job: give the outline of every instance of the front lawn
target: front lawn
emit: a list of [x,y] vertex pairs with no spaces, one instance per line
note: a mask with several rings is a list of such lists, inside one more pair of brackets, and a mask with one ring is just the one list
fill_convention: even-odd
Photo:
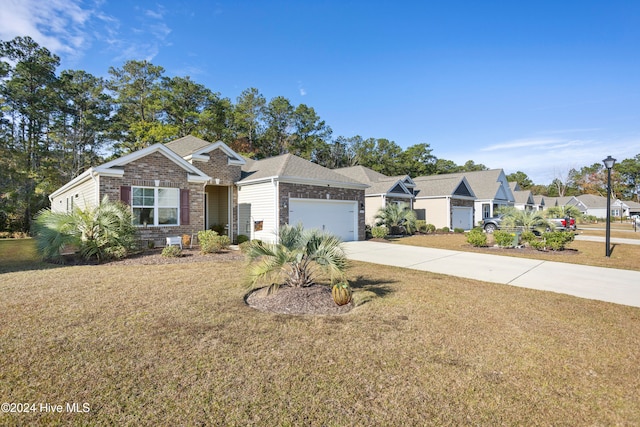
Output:
[[[36,413],[0,413],[1,425],[363,425],[632,425],[640,419],[638,355],[640,351],[640,309],[568,296],[429,273],[354,262],[348,273],[353,283],[356,308],[346,315],[334,317],[291,316],[262,313],[246,306],[242,260],[184,264],[75,266],[41,270],[27,269],[0,274],[0,402],[37,403]],[[64,404],[75,402],[88,413],[55,413],[42,411],[39,403]]]

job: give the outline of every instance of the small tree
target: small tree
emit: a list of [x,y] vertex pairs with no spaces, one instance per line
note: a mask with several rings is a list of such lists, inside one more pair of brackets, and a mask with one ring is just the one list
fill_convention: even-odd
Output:
[[272,282],[268,292],[276,291],[280,284],[278,280],[283,277],[286,284],[295,287],[306,287],[314,283],[317,267],[331,276],[332,283],[335,277],[342,278],[347,265],[347,259],[342,247],[342,242],[337,236],[314,229],[310,230],[304,230],[302,224],[295,226],[283,226],[280,231],[278,243],[270,244],[255,240],[250,242],[245,255],[251,264],[250,273],[252,287],[262,281]]
[[415,212],[409,209],[406,204],[394,203],[388,203],[384,208],[380,208],[376,215],[375,214],[376,225],[380,226],[384,225],[390,230],[390,234],[413,234],[416,230],[416,224],[417,218]]

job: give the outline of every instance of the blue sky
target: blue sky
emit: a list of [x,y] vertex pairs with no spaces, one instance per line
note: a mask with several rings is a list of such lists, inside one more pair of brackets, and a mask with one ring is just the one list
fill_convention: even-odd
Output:
[[539,184],[545,184],[572,169],[601,162],[608,154],[620,160],[640,154],[640,1],[417,1],[395,2],[371,1],[211,1],[161,0],[157,1],[3,0],[0,9],[0,40],[7,40],[27,34],[62,58],[62,69],[81,69],[106,78],[109,66],[120,67],[128,59],[146,59],[165,68],[167,76],[187,76],[233,100],[248,87],[256,87],[267,99],[284,95],[294,104],[310,105],[332,128],[335,136],[359,136],[391,139],[404,148],[419,143],[429,143],[435,156],[462,164],[469,159],[509,173],[521,170]]

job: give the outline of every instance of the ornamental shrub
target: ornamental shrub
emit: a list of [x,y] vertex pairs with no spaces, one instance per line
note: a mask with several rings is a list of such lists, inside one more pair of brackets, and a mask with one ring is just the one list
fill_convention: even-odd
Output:
[[427,224],[425,220],[416,220],[416,229],[418,232],[425,233],[427,232]]
[[212,230],[203,230],[198,232],[198,240],[200,244],[200,249],[202,253],[215,253],[228,248],[230,244],[230,240],[228,236],[224,235],[218,235],[218,233]]
[[371,230],[372,237],[375,238],[384,238],[388,235],[389,231],[388,231],[387,227],[381,226],[376,226],[378,227],[373,227]]
[[179,246],[174,245],[170,245],[165,247],[162,251],[162,256],[167,257],[180,257],[183,255],[181,250]]
[[245,235],[241,234],[237,236],[237,240],[238,244],[239,245],[245,242],[249,241],[249,237]]
[[483,247],[487,246],[487,237],[485,233],[479,228],[473,228],[467,235],[467,242],[471,245],[475,247]]
[[426,224],[426,232],[428,233],[432,233],[436,231],[436,228],[434,224]]
[[454,228],[454,233],[459,233],[457,234],[464,233],[464,229],[463,228],[459,228],[458,227]]
[[539,250],[545,250],[560,251],[565,249],[566,245],[573,241],[575,237],[574,233],[569,231],[555,231],[553,232],[547,232],[542,235],[542,240],[532,243],[532,246]]
[[516,234],[501,230],[498,230],[493,233],[496,244],[500,247],[513,247],[514,235]]
[[520,238],[522,242],[525,242],[531,245],[531,243],[538,240],[537,237],[534,232],[530,231],[526,231],[522,233]]

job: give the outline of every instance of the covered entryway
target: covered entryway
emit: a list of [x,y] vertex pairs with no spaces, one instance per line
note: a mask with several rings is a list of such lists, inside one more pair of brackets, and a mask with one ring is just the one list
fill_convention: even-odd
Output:
[[344,241],[349,241],[358,240],[358,214],[356,201],[327,200],[317,199],[297,199],[293,198],[289,200],[289,225],[295,225],[301,222],[305,228],[314,228],[326,231],[338,236]]
[[469,230],[473,228],[473,208],[469,207],[452,207],[452,228],[460,228],[464,230]]
[[232,192],[230,186],[216,185],[207,185],[205,188],[205,228],[214,230],[221,235],[226,235],[232,238]]

